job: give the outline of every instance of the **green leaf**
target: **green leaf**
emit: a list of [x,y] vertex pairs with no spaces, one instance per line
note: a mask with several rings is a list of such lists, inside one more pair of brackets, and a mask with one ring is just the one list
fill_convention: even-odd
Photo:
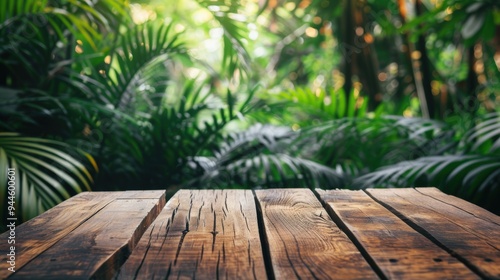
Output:
[[[71,150],[64,144],[56,141],[38,138],[20,136],[15,133],[4,133],[0,132],[0,165],[8,167],[15,168],[20,207],[19,215],[26,219],[38,215],[45,209],[52,207],[64,198],[68,198],[72,195],[82,191],[82,188],[89,190],[92,182],[92,178],[89,171],[85,168],[83,164],[67,153],[61,150],[66,149]],[[0,191],[2,194],[7,193],[7,178],[0,175]],[[0,198],[4,204],[6,197],[2,195]]]
[[471,38],[478,33],[481,28],[483,27],[483,23],[485,22],[486,15],[485,11],[480,13],[474,13],[469,15],[466,20],[461,30],[461,34],[464,39],[468,39]]

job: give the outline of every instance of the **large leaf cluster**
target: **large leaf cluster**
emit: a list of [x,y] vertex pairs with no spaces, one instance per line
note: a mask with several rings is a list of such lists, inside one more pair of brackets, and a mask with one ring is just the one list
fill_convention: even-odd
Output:
[[455,195],[476,203],[498,213],[498,198],[500,194],[500,156],[499,152],[500,134],[498,112],[479,117],[476,123],[464,137],[457,138],[458,132],[454,127],[439,121],[417,118],[408,118],[393,116],[365,117],[351,118],[345,117],[308,126],[296,132],[284,127],[267,125],[256,125],[243,132],[226,137],[210,157],[194,157],[193,162],[204,172],[202,176],[193,180],[189,185],[199,187],[283,187],[360,188],[389,187],[416,187],[435,186],[447,193]]
[[[66,144],[56,141],[39,138],[21,136],[15,133],[0,132],[0,165],[3,170],[0,174],[0,200],[2,205],[11,205],[13,210],[9,212],[7,207],[2,207],[0,215],[4,220],[8,217],[16,216],[21,220],[27,220],[50,208],[75,194],[85,190],[90,192],[93,181],[89,166],[84,165],[79,155],[72,155],[72,149]],[[11,170],[11,174],[7,177],[7,170]],[[93,163],[92,156],[86,155]],[[6,201],[15,202],[9,204]],[[0,230],[4,230],[3,225]]]

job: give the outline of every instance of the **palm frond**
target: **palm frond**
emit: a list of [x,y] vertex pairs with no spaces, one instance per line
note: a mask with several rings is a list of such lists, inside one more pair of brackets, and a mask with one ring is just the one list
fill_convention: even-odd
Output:
[[176,95],[167,95],[161,106],[154,110],[148,120],[150,125],[146,132],[148,145],[144,147],[144,154],[156,156],[156,162],[146,162],[151,173],[151,177],[162,178],[168,177],[167,184],[180,184],[198,175],[198,171],[188,168],[192,158],[206,155],[216,148],[224,133],[224,129],[227,125],[245,114],[253,94],[252,89],[243,100],[238,100],[233,92],[227,91],[226,98],[222,98],[212,92],[206,87],[198,85],[195,80],[189,80]]
[[451,129],[440,122],[417,118],[409,119],[393,116],[384,116],[375,118],[345,118],[324,122],[319,125],[311,126],[302,130],[300,136],[295,143],[305,156],[309,158],[316,158],[320,163],[333,167],[339,167],[354,176],[372,171],[382,166],[406,160],[445,152],[455,147],[449,144],[453,134]]
[[[269,121],[266,119],[261,119],[261,114],[268,118],[271,116],[288,118],[281,121],[285,123],[296,123],[302,126],[308,126],[319,121],[324,121],[346,117],[351,118],[355,117],[364,118],[368,113],[368,98],[356,95],[352,90],[347,100],[343,90],[327,90],[319,88],[315,91],[309,88],[298,87],[298,88],[286,90],[275,95],[266,93],[262,98],[266,101],[265,112],[256,112],[252,115],[263,121]],[[285,109],[294,113],[285,115],[282,113]]]
[[469,131],[465,136],[463,142],[466,152],[478,153],[483,154],[493,154],[500,155],[500,113],[495,112],[487,114],[479,119],[479,121],[474,128]]
[[[62,42],[67,42],[68,34],[64,33],[68,31],[76,37],[81,36],[95,49],[97,39],[102,38],[100,33],[94,26],[102,26],[101,31],[110,27],[110,21],[113,17],[123,18],[127,15],[123,9],[124,3],[122,0],[111,0],[99,1],[99,5],[89,1],[72,0],[68,3],[56,5],[47,0],[39,1],[27,0],[29,1],[19,1],[14,5],[12,1],[3,1],[0,5],[0,30],[7,30],[8,34],[16,33],[21,34],[27,39],[30,39],[42,29],[50,28],[58,37]],[[112,15],[111,9],[117,14]]]
[[223,139],[219,147],[213,152],[218,165],[224,166],[227,163],[243,157],[254,156],[264,151],[275,152],[279,152],[283,150],[283,146],[290,142],[297,135],[287,127],[282,127],[269,125],[255,124],[246,130],[237,133],[233,133]]
[[105,104],[122,111],[128,109],[136,98],[141,97],[147,98],[147,94],[140,94],[150,88],[160,93],[165,90],[166,83],[169,79],[168,75],[168,71],[164,66],[165,61],[174,55],[184,53],[184,49],[178,38],[179,34],[172,34],[171,29],[171,25],[159,25],[153,22],[148,22],[142,25],[136,26],[128,32],[119,37],[119,46],[111,56],[112,57],[110,70],[100,69],[93,69],[90,76],[74,73],[73,79],[66,81],[75,87],[88,84],[92,86],[92,91],[86,91],[86,95],[94,97],[101,100]]
[[[26,220],[39,214],[71,196],[84,190],[90,190],[90,186],[93,182],[91,172],[82,162],[63,150],[70,150],[66,144],[51,140],[21,136],[15,133],[9,133],[1,132],[0,137],[0,165],[4,171],[8,168],[15,169],[16,195],[16,200],[19,217]],[[0,199],[3,205],[6,205],[7,183],[7,177],[0,177]],[[1,213],[4,218],[6,209],[1,209]]]
[[319,88],[314,92],[309,88],[298,88],[296,89],[290,90],[283,92],[279,95],[279,98],[285,100],[290,101],[301,107],[305,106],[310,108],[312,110],[325,113],[329,118],[358,117],[364,117],[367,113],[367,106],[368,102],[367,98],[356,95],[353,91],[349,93],[348,102],[346,99],[346,95],[342,89],[335,91],[332,89],[327,91],[327,90]]
[[346,184],[346,178],[341,174],[330,168],[310,160],[297,157],[293,157],[286,154],[267,154],[261,153],[255,155],[237,159],[222,166],[214,158],[201,157],[193,158],[193,162],[198,166],[204,166],[206,169],[202,176],[191,181],[187,186],[194,186],[204,188],[212,188],[231,187],[248,188],[261,187],[265,188],[282,187],[334,188]]
[[385,167],[375,172],[369,173],[355,179],[353,185],[360,188],[375,187],[405,187],[428,186],[435,186],[447,193],[455,195],[484,206],[484,207],[492,209],[496,206],[496,211],[500,210],[496,201],[500,194],[500,157],[496,156],[468,155],[452,155],[448,156],[442,156],[424,157],[411,161],[406,161]]
[[247,73],[250,69],[250,57],[243,40],[247,31],[246,24],[246,18],[240,11],[243,7],[239,1],[200,0],[197,2],[203,7],[207,9],[213,14],[214,18],[224,30],[223,41],[224,46],[223,51],[223,55],[222,66],[230,75],[234,75],[237,68]]
[[289,155],[290,144],[298,134],[288,128],[256,124],[245,131],[234,133],[222,139],[220,146],[213,151],[214,156],[198,156],[190,159],[189,167],[196,170],[200,177],[195,178],[188,183],[189,186],[198,186],[202,185],[216,187],[232,187],[237,186],[246,188],[257,187],[332,187],[345,184],[346,178],[335,170],[310,160]]

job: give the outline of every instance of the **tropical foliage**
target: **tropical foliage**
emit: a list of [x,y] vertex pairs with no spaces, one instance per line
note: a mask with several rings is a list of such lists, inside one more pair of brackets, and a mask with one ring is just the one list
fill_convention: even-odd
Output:
[[[0,169],[17,168],[17,216],[28,219],[80,191],[138,189],[299,187],[344,188],[434,186],[500,213],[497,202],[500,198],[500,119],[498,111],[500,98],[500,11],[497,1],[460,0],[418,1],[248,0],[240,1],[188,0],[176,1],[167,7],[160,0],[101,0],[97,1],[9,0],[0,4]],[[7,176],[0,173],[0,201],[5,202]]]
[[[75,194],[84,190],[91,191],[90,187],[93,182],[87,166],[85,166],[68,153],[62,151],[70,149],[64,143],[39,138],[23,137],[13,133],[0,133],[0,166],[5,167],[7,166],[14,171],[11,179],[7,179],[7,172],[0,174],[0,188],[1,194],[0,198],[2,202],[7,201],[7,193],[8,181],[13,181],[17,187],[14,193],[18,194],[14,210],[16,207],[23,209],[21,219],[28,219],[46,210]],[[3,218],[7,215],[7,208],[0,209]],[[91,160],[90,155],[86,154]]]

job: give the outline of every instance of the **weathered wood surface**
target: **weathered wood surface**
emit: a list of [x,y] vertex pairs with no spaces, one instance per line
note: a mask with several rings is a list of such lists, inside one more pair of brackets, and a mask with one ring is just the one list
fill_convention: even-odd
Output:
[[500,279],[500,217],[458,198],[444,194],[435,188],[411,189],[371,189],[363,191],[290,189],[251,190],[180,190],[165,204],[165,191],[105,192],[82,193],[64,202],[36,218],[16,228],[16,273],[10,273],[6,259],[8,231],[0,235],[1,262],[0,279],[208,279],[406,279]]
[[259,190],[255,192],[262,214],[273,271],[277,279],[377,279],[377,276],[351,241],[335,224],[312,192],[308,189],[276,189],[272,190]]
[[[33,277],[45,279],[60,279],[63,274],[65,279],[77,278],[86,279],[94,276],[107,278],[111,277],[133,248],[142,234],[158,214],[165,203],[164,191],[131,191],[123,192],[83,193],[65,202],[17,228],[16,247],[20,249],[17,254],[16,263],[16,273],[10,278],[15,279],[33,279]],[[4,273],[9,271],[5,269],[0,277],[5,278]]]
[[500,279],[500,224],[497,217],[493,217],[489,214],[476,208],[475,214],[465,210],[472,207],[467,202],[454,200],[450,203],[445,200],[437,199],[427,193],[414,189],[370,189],[366,191],[377,200],[408,221],[418,230],[447,250],[484,278]]
[[[120,194],[116,192],[103,194],[91,192],[86,192],[77,195],[69,200],[64,201],[55,208],[48,210],[44,214],[21,225],[16,228],[16,269],[19,269],[77,227],[90,217],[107,205],[116,196]],[[2,253],[0,264],[0,278],[4,278],[11,273],[7,269],[10,265],[8,264],[6,255]],[[1,250],[4,253],[10,245],[5,242],[0,242]],[[0,236],[0,240],[7,240],[7,232]]]
[[414,230],[390,211],[376,202],[363,191],[333,190],[325,191],[317,189],[317,191],[324,202],[328,204],[326,207],[338,223],[343,225],[348,233],[356,240],[370,258],[388,279],[477,279],[478,277],[462,263],[421,234]]
[[266,279],[266,273],[260,240],[254,198],[250,190],[190,190],[180,190],[167,204],[160,215],[141,240],[134,252],[123,266],[117,279],[180,279],[216,279],[220,278],[229,279]]

